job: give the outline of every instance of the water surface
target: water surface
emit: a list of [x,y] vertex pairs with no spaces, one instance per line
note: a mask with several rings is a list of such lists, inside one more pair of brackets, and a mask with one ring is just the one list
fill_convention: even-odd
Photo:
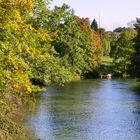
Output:
[[27,111],[27,123],[26,125],[30,131],[34,135],[36,139],[45,140],[140,140],[140,88],[137,87],[137,83],[133,80],[87,80],[79,81],[68,83],[63,87],[48,87],[46,92],[40,93],[37,101],[35,111],[33,112]]

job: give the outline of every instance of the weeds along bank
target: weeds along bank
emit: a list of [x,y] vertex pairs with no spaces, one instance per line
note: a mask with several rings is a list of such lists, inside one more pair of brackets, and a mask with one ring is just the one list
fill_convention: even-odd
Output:
[[24,113],[23,113],[25,108],[24,107],[23,103],[20,97],[13,95],[7,93],[6,95],[0,95],[0,113],[0,139],[3,140],[17,140],[21,139],[26,140],[26,139],[28,140],[30,139],[27,131],[24,127]]

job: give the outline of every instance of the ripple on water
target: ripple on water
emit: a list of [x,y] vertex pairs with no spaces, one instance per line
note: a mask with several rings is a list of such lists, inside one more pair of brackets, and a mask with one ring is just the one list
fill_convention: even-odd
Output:
[[86,80],[81,81],[73,82],[67,84],[63,87],[48,87],[48,90],[43,94],[39,95],[40,97],[37,103],[37,107],[36,111],[28,116],[28,121],[27,126],[33,127],[36,133],[36,137],[44,140],[140,140],[140,92],[140,88],[136,88],[137,83],[133,80]]

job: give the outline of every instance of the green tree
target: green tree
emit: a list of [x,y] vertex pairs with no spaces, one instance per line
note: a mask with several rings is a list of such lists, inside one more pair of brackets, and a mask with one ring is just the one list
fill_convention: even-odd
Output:
[[50,17],[48,23],[49,28],[51,32],[55,30],[57,30],[57,35],[53,40],[52,44],[57,52],[56,56],[60,58],[61,62],[61,65],[65,68],[70,72],[72,73],[73,77],[79,77],[93,68],[99,61],[97,58],[95,62],[94,60],[96,55],[96,49],[98,50],[93,44],[92,35],[92,31],[90,27],[89,20],[87,19],[81,19],[77,17],[74,15],[74,11],[70,9],[68,5],[64,4],[61,8],[56,6],[49,16]]
[[125,28],[126,27],[117,27],[117,28],[112,31],[115,32],[121,33]]
[[109,52],[110,57],[113,57],[114,54],[116,49],[116,43],[118,39],[119,38],[121,33],[117,32],[108,32],[108,34],[110,42],[110,54]]
[[91,24],[91,28],[95,31],[99,30],[98,29],[98,25],[96,19],[93,19],[92,23]]
[[86,55],[87,59],[89,57],[88,61],[87,61],[91,67],[91,69],[92,71],[96,69],[100,63],[101,61],[102,52],[101,41],[100,37],[98,33],[98,32],[93,31],[90,27],[90,24],[88,18],[78,18],[77,20],[79,24],[80,28],[81,26],[82,31],[84,31],[83,36],[85,32],[87,34],[85,34],[87,39],[90,43],[89,42],[89,46],[87,46],[87,51]]
[[5,1],[0,3],[1,17],[0,17],[2,22],[0,24],[1,33],[0,34],[0,52],[1,56],[0,63],[1,72],[0,76],[1,82],[0,80],[1,88],[2,89],[7,89],[11,92],[17,93],[27,93],[27,94],[31,93],[35,91],[40,88],[33,86],[30,80],[32,78],[39,78],[41,79],[44,75],[45,72],[39,67],[43,66],[44,62],[48,60],[48,58],[52,55],[51,52],[52,47],[51,46],[51,36],[47,33],[46,29],[45,32],[42,28],[36,29],[28,22],[31,17],[32,17],[33,13],[33,8],[34,6],[31,0],[25,2],[12,0],[13,1]]
[[136,32],[137,30],[137,35],[134,41],[135,41],[135,49],[136,51],[134,55],[132,60],[133,66],[133,74],[138,77],[140,78],[140,18],[137,18],[136,20],[136,24],[134,24],[135,28]]
[[110,41],[108,35],[105,30],[106,29],[100,28],[98,30],[99,36],[100,34],[101,43],[103,50],[103,54],[104,56],[109,55],[110,51]]
[[134,43],[133,39],[135,38],[137,33],[136,32],[134,29],[130,28],[125,28],[127,29],[124,29],[119,38],[116,42],[116,45],[113,57],[114,59],[114,67],[115,72],[117,75],[126,76],[130,73],[131,65],[131,61],[133,56],[135,52]]

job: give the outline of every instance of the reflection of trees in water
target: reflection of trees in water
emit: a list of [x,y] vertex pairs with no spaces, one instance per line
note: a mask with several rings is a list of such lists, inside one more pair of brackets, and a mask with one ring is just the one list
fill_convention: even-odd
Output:
[[[139,109],[139,100],[137,94],[133,94],[135,93],[139,93],[139,87],[137,92],[131,91],[130,89],[135,83],[127,81],[121,80],[110,80],[107,79],[103,80],[87,80],[67,83],[64,87],[48,87],[46,93],[40,94],[38,100],[37,98],[35,107],[31,107],[32,111],[28,114],[31,115],[30,120],[31,124],[34,128],[37,135],[36,138],[46,140],[47,138],[52,139],[63,139],[67,137],[73,137],[78,139],[80,135],[84,139],[91,137],[89,136],[97,135],[104,136],[101,130],[105,129],[105,130],[112,132],[116,130],[110,130],[107,124],[114,120],[114,115],[116,118],[116,123],[112,124],[113,128],[118,127],[118,129],[122,129],[119,124],[122,122],[122,117],[128,124],[132,124],[128,122],[132,122],[137,121],[137,116]],[[135,127],[139,128],[138,123],[135,125],[129,128],[131,129],[135,129]],[[105,127],[99,126],[98,122],[102,122]],[[124,116],[124,111],[129,116]],[[138,134],[138,131],[135,132],[131,131],[135,134]],[[113,110],[118,111],[117,115]],[[31,105],[27,106],[33,106],[31,101]],[[126,130],[127,132],[132,133]]]
[[25,121],[26,121],[24,126],[26,127],[31,137],[31,139],[35,139],[36,135],[35,137],[36,133],[36,129],[30,124],[31,119],[29,118],[36,117],[36,115],[39,109],[38,106],[39,108],[39,103],[40,97],[37,95],[33,97],[32,96],[30,97],[31,96],[24,97],[22,98],[22,102],[24,106],[24,113],[25,117],[24,115]]
[[22,100],[22,101],[24,105],[25,110],[24,108],[25,112],[26,116],[27,114],[31,115],[35,115],[37,111],[38,107],[38,103],[39,97],[24,97]]
[[[133,113],[136,114],[140,115],[140,84],[138,84],[138,85],[133,87],[132,90],[132,92],[133,90],[136,95],[135,99],[136,98],[137,105],[136,103],[135,111],[134,109]],[[138,99],[138,97],[139,97],[139,98]],[[140,124],[139,123],[139,125],[140,125]]]
[[80,123],[85,122],[90,118],[90,111],[88,106],[92,105],[91,104],[91,100],[93,100],[91,97],[91,91],[93,94],[93,88],[95,92],[98,90],[100,83],[98,80],[92,81],[93,80],[89,80],[85,81],[81,81],[68,83],[63,87],[56,88],[56,89],[54,92],[49,94],[55,94],[51,97],[50,102],[50,106],[49,111],[51,114],[51,122],[53,127],[53,135],[57,137],[57,138],[65,136],[68,136],[72,134],[76,137],[77,134],[78,136],[78,132],[81,133],[81,132],[84,127],[84,125],[82,129],[81,125],[83,125]]
[[135,94],[140,95],[140,84],[138,85],[137,85],[131,88],[132,91],[134,91],[134,93],[137,93]]
[[64,87],[57,87],[59,86],[53,87],[48,87],[46,93],[39,96],[38,100],[37,100],[36,104],[31,102],[26,102],[28,103],[27,107],[29,107],[28,110],[32,110],[29,113],[29,117],[31,114],[30,122],[33,127],[36,134],[36,137],[42,139],[47,139],[46,136],[53,139],[56,135],[57,139],[63,135],[68,135],[72,133],[74,134],[72,135],[78,135],[75,133],[79,132],[80,134],[82,128],[80,127],[82,126],[75,125],[75,124],[85,120],[88,119],[89,112],[90,110],[85,106],[89,105],[89,103],[91,99],[91,91],[92,93],[94,88],[95,93],[99,88],[100,82],[97,80],[94,81],[90,80],[83,80],[85,81],[80,81],[67,83]]

